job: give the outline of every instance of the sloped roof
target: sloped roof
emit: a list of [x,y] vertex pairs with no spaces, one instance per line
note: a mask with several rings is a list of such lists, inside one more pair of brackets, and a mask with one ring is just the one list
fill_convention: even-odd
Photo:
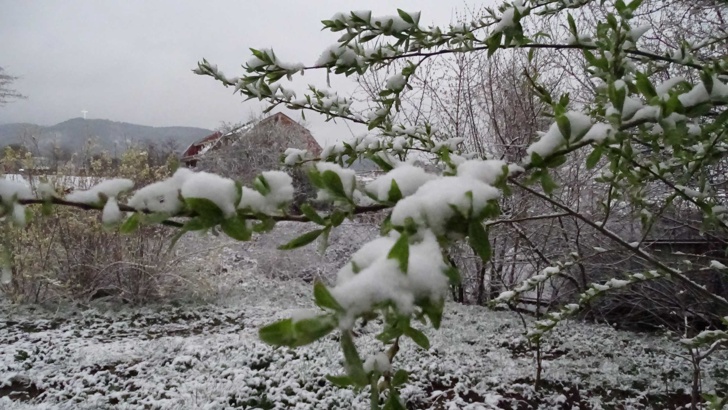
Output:
[[184,163],[192,163],[208,152],[221,147],[224,140],[234,135],[244,134],[258,127],[273,123],[295,128],[303,135],[303,142],[307,150],[315,155],[319,155],[322,149],[309,130],[298,123],[283,113],[277,113],[258,121],[251,121],[224,134],[218,131],[199,140],[193,143],[184,150],[181,156]]

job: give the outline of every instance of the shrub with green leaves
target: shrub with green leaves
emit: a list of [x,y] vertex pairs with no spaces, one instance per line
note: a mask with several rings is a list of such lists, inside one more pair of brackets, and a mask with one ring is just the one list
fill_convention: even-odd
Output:
[[[680,47],[665,54],[643,46],[640,38],[646,30],[633,24],[643,1],[600,2],[607,15],[592,26],[581,26],[572,15],[597,2],[557,0],[508,1],[469,23],[444,27],[424,26],[420,13],[399,12],[382,18],[367,11],[340,13],[323,22],[324,28],[341,36],[311,65],[284,62],[272,49],[254,49],[241,77],[227,77],[213,64],[203,59],[194,72],[217,80],[248,98],[268,101],[271,106],[320,113],[323,117],[367,125],[369,134],[326,147],[318,159],[297,148],[286,152],[285,163],[315,163],[308,176],[318,191],[318,200],[332,205],[324,214],[309,204],[302,205],[298,214],[287,211],[294,195],[290,177],[277,171],[262,172],[249,186],[214,174],[181,169],[169,178],[137,190],[125,206],[116,199],[132,187],[128,180],[110,180],[75,198],[33,197],[23,185],[4,182],[0,185],[3,215],[21,225],[24,205],[57,204],[102,210],[106,223],[120,223],[123,231],[133,231],[146,221],[178,226],[180,235],[190,231],[220,231],[242,242],[274,228],[279,220],[313,222],[319,227],[280,246],[290,250],[325,238],[345,220],[359,214],[387,211],[380,237],[362,246],[339,271],[334,286],[316,283],[312,294],[321,311],[314,315],[286,319],[261,328],[260,337],[271,345],[295,347],[311,343],[333,332],[339,332],[345,371],[328,379],[339,386],[370,387],[373,408],[379,408],[381,394],[386,409],[405,408],[397,393],[407,379],[406,369],[395,368],[400,339],[408,338],[424,349],[430,346],[421,326],[439,328],[449,287],[461,279],[444,251],[453,243],[466,242],[484,262],[491,258],[490,227],[504,217],[498,203],[516,190],[553,206],[593,230],[607,243],[631,253],[647,267],[643,271],[590,284],[577,300],[545,315],[527,334],[534,341],[605,293],[665,277],[677,282],[712,304],[716,313],[728,321],[728,300],[693,281],[681,268],[607,228],[603,222],[552,195],[558,186],[553,170],[565,167],[604,168],[596,182],[605,186],[610,195],[598,205],[608,214],[617,204],[628,203],[639,209],[653,209],[645,214],[645,229],[649,229],[653,217],[677,202],[701,212],[705,224],[724,233],[728,223],[722,174],[714,172],[723,164],[727,142],[728,60],[711,49],[725,46],[726,36],[716,32],[714,38],[686,39]],[[428,123],[401,124],[393,119],[411,80],[424,60],[456,53],[484,52],[490,55],[514,48],[543,52],[565,50],[579,56],[595,90],[589,102],[574,103],[568,94],[554,95],[535,78],[527,78],[536,97],[549,107],[550,124],[517,162],[509,162],[464,150],[461,135],[446,135]],[[312,86],[300,97],[285,83],[307,70],[323,70],[332,75],[358,75],[388,66],[399,60],[403,68],[385,81],[372,108],[358,110],[354,101],[331,90]],[[500,303],[510,303],[542,282],[571,268],[582,256],[577,252],[553,258],[551,267],[495,299]],[[380,318],[382,351],[363,359],[357,349],[354,325]],[[725,346],[728,331],[712,329],[682,341],[698,358]],[[367,186],[360,186],[348,165],[361,156],[372,159],[386,173]],[[558,39],[530,29],[529,21],[543,19],[569,27],[570,38]],[[442,172],[429,173],[405,161],[430,157]],[[715,260],[702,266],[725,274],[727,267]],[[581,165],[567,161],[580,153],[586,155]],[[647,187],[661,187],[659,194],[647,197]],[[664,79],[664,74],[677,71],[691,74]]]

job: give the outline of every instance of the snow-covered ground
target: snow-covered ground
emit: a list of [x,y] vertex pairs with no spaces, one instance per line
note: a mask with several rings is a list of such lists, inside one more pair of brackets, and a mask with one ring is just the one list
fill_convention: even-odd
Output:
[[[274,349],[257,340],[258,327],[299,310],[312,307],[310,282],[274,277],[260,269],[264,261],[253,260],[243,244],[231,244],[220,252],[210,273],[226,290],[225,297],[213,304],[170,305],[136,308],[98,303],[90,309],[66,308],[53,312],[38,308],[3,306],[0,321],[0,409],[226,409],[231,408],[368,409],[368,392],[334,388],[323,376],[341,373],[342,358],[335,335],[299,349]],[[405,341],[394,365],[414,372],[402,393],[410,409],[575,408],[671,408],[689,403],[690,363],[679,356],[687,353],[675,343],[663,338],[616,331],[608,327],[570,322],[560,326],[546,340],[542,389],[533,390],[534,362],[522,336],[523,328],[517,315],[507,312],[493,312],[483,308],[448,304],[441,331],[427,331],[433,347],[426,352]],[[724,353],[704,362],[703,391],[728,388],[728,361]],[[376,322],[358,330],[358,341],[362,355],[376,351]]]

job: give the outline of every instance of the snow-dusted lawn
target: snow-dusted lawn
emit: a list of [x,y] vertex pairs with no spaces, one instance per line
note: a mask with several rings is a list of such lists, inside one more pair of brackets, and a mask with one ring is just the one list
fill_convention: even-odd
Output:
[[[302,308],[310,308],[311,285],[302,282],[267,279],[253,269],[230,272],[237,286],[224,301],[214,304],[136,308],[100,306],[90,310],[69,309],[53,312],[3,306],[0,322],[0,409],[191,409],[262,408],[335,409],[368,408],[368,393],[333,388],[323,376],[341,372],[341,356],[334,335],[314,345],[294,350],[270,348],[257,340],[257,327]],[[538,393],[532,389],[533,359],[525,347],[520,321],[515,314],[449,304],[441,331],[428,331],[433,347],[428,351],[419,350],[411,343],[405,341],[394,365],[413,371],[412,379],[403,392],[410,408],[460,409],[519,408],[568,408],[580,404],[591,408],[666,408],[674,403],[687,403],[690,397],[678,391],[689,387],[691,370],[688,362],[676,356],[683,353],[676,344],[663,339],[615,331],[608,327],[571,323],[560,326],[547,340],[543,387]],[[728,377],[728,361],[724,354],[705,363],[704,391],[714,389],[717,380],[725,390]],[[359,330],[362,356],[375,351],[376,323]]]

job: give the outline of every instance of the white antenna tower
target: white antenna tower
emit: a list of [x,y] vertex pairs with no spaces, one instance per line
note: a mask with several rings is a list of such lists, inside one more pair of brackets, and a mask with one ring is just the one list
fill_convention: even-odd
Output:
[[85,121],[86,117],[86,116],[88,112],[88,111],[84,109],[85,110],[81,110],[82,116],[83,114],[83,118]]

